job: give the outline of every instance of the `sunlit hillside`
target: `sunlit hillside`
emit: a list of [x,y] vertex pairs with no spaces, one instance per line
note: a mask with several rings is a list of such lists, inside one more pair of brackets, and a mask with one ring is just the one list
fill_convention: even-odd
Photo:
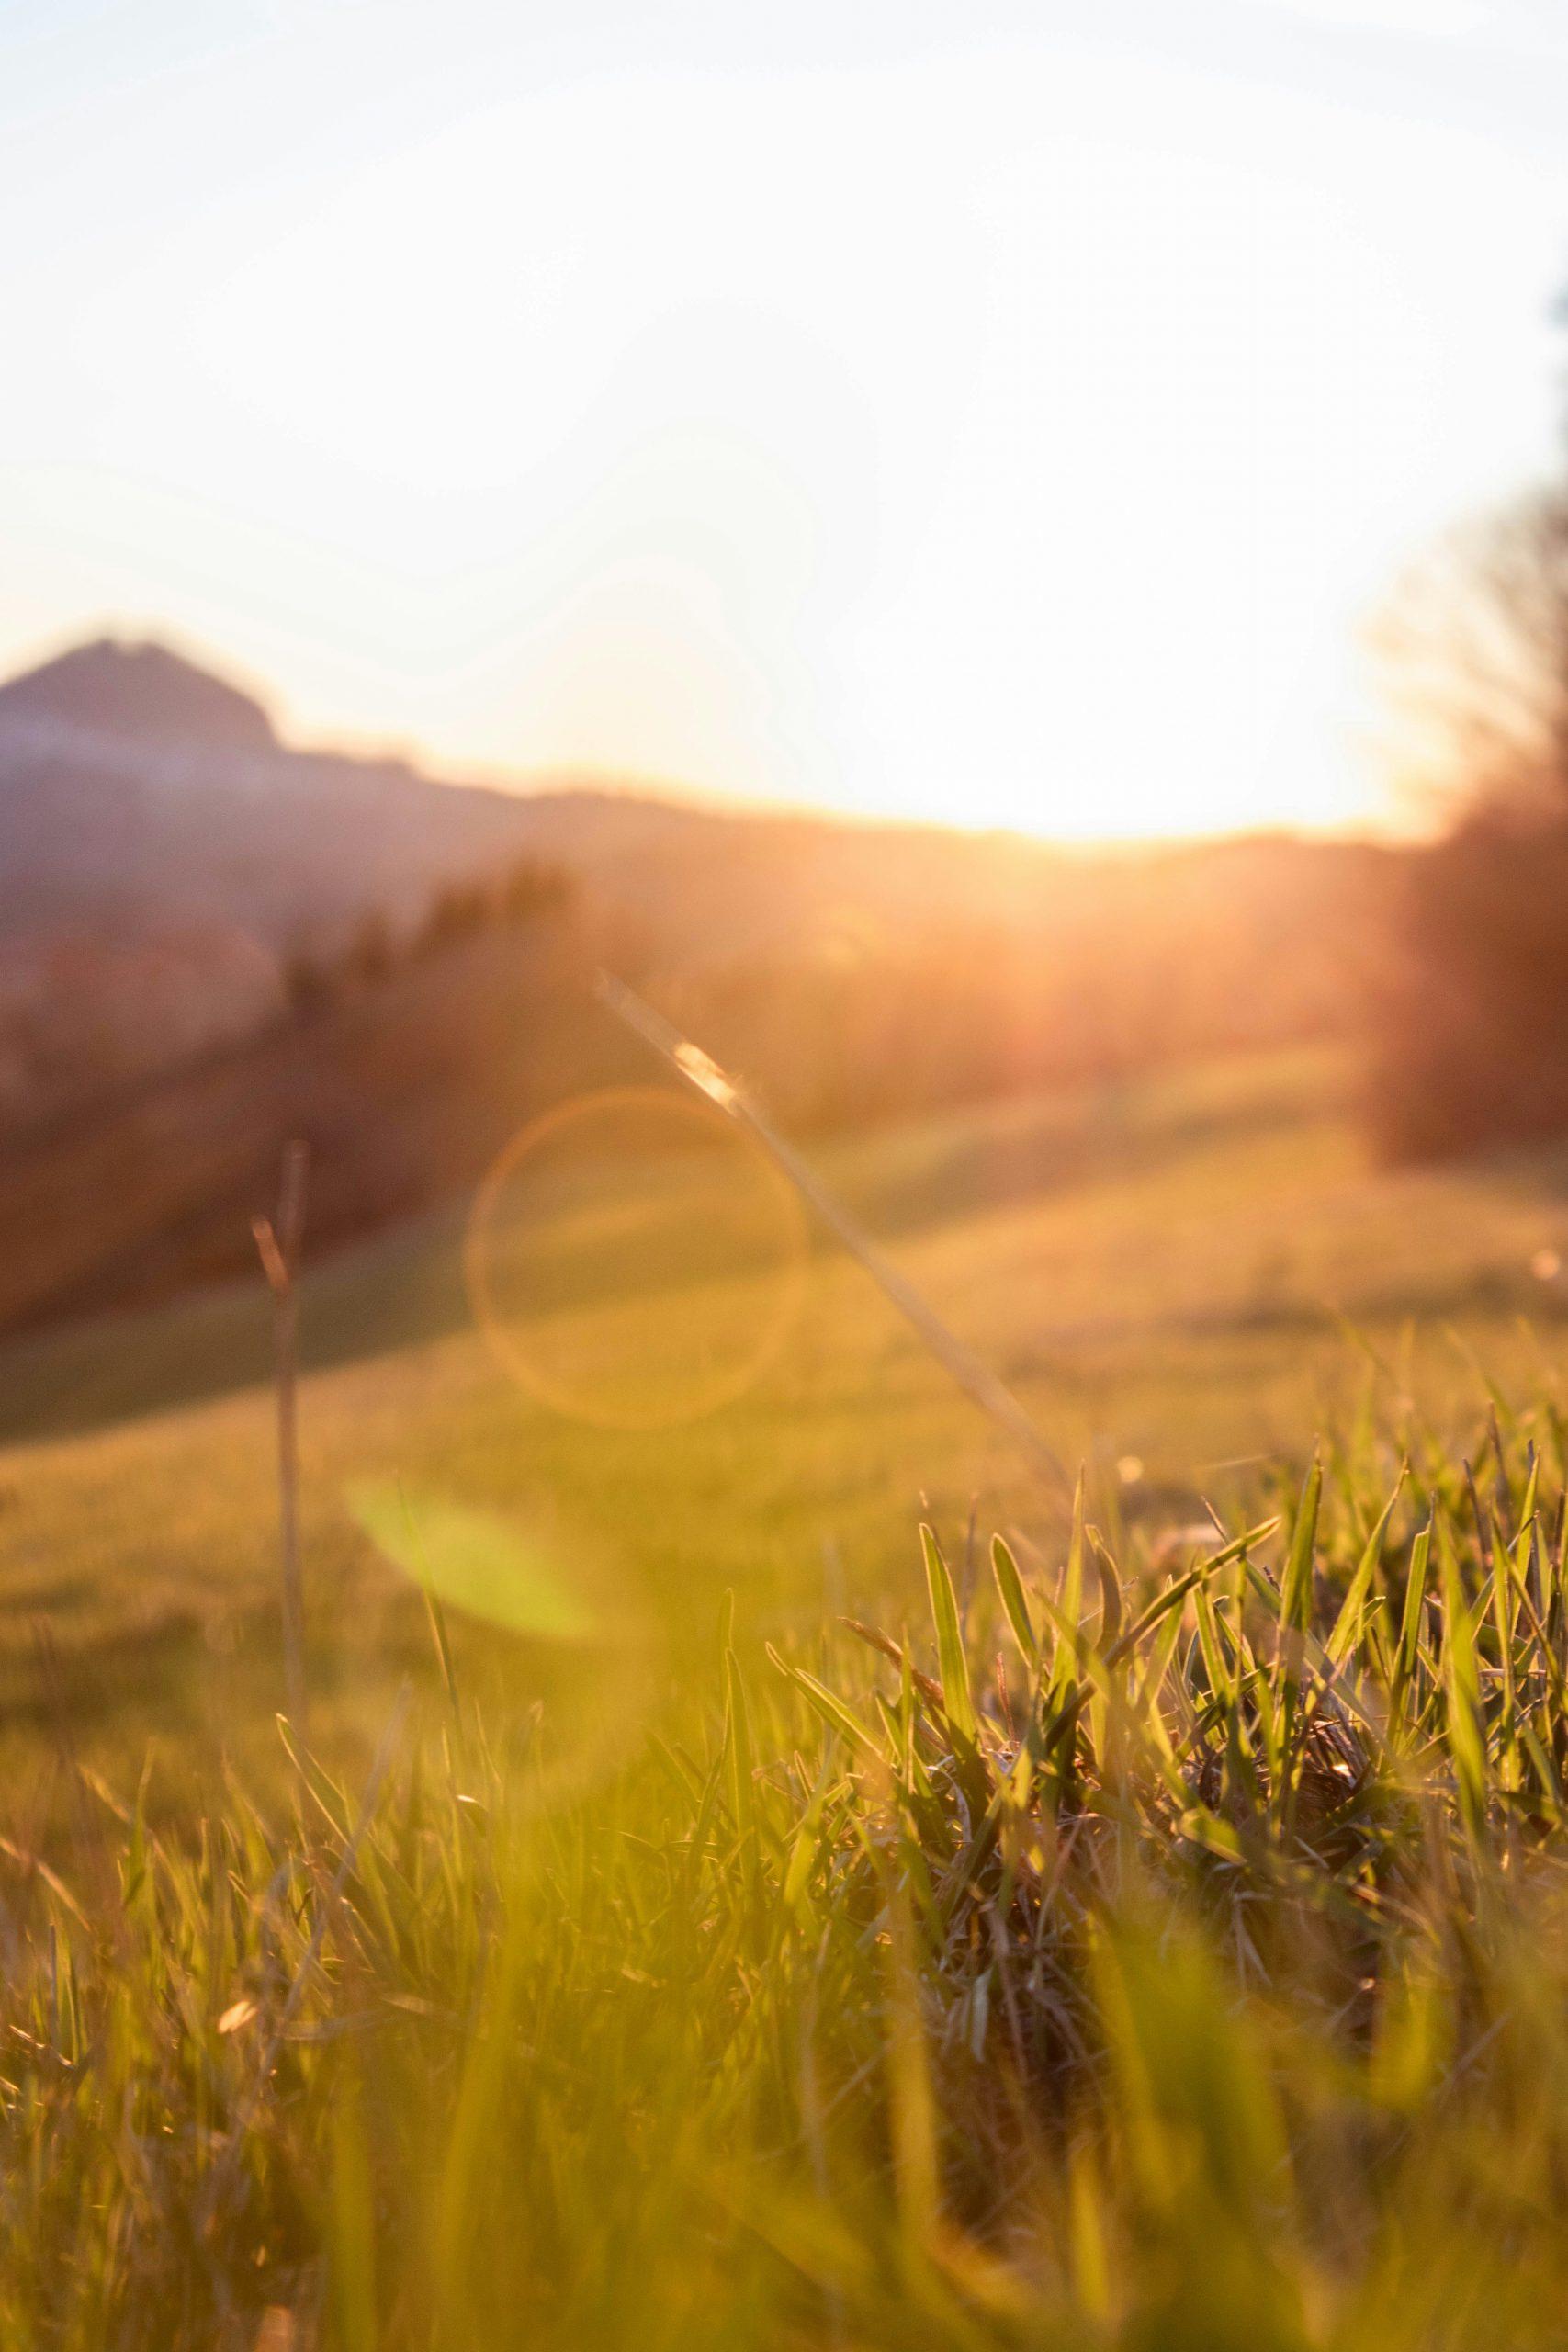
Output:
[[[1439,1416],[1482,1391],[1477,1362],[1505,1388],[1548,1374],[1568,1298],[1561,1166],[1539,1156],[1455,1173],[1378,1172],[1359,1136],[1343,1063],[1304,1058],[1222,1064],[1188,1076],[939,1117],[821,1148],[815,1163],[920,1293],[1012,1385],[1063,1456],[1092,1462],[1152,1541],[1222,1506],[1262,1461],[1294,1461],[1309,1430],[1371,1384],[1416,1395]],[[903,1606],[909,1514],[923,1510],[962,1550],[969,1520],[1047,1543],[1061,1500],[950,1381],[857,1265],[819,1231],[783,1351],[723,1409],[645,1431],[604,1427],[590,1392],[577,1415],[548,1409],[512,1379],[479,1335],[461,1263],[464,1210],[323,1261],[304,1283],[303,1489],[312,1635],[326,1716],[364,1727],[422,1633],[415,1597],[356,1521],[355,1496],[369,1486],[407,1491],[410,1512],[453,1504],[497,1513],[536,1549],[545,1578],[592,1591],[604,1632],[636,1623],[649,1660],[682,1657],[728,1584],[753,1633],[821,1607]],[[15,1342],[0,1362],[3,1600],[19,1627],[49,1623],[48,1681],[28,1642],[12,1660],[12,1689],[68,1702],[73,1736],[113,1755],[159,1724],[202,1747],[270,1747],[276,1658],[270,1317],[259,1271],[196,1299]],[[669,1321],[732,1321],[701,1251],[687,1274],[620,1268],[605,1292],[591,1242],[579,1317],[608,1362],[656,1382],[670,1373]],[[763,1316],[780,1271],[768,1263],[740,1279]]]

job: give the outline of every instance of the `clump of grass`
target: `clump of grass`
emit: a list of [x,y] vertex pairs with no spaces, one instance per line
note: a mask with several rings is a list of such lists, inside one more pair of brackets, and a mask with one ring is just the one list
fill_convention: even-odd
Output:
[[367,1792],[304,1770],[283,1816],[268,1818],[237,1789],[184,1840],[153,1837],[137,1803],[124,1809],[115,1885],[74,1884],[67,1852],[7,1886],[0,2114],[0,2314],[6,2341],[56,2345],[583,2346],[1401,2347],[1561,2345],[1568,2300],[1568,1971],[1562,1824],[1568,1703],[1562,1429],[1547,1411],[1493,1421],[1471,1471],[1412,1426],[1394,1442],[1365,1425],[1211,1540],[1138,1548],[1082,1494],[1057,1544],[995,1544],[991,1587],[963,1600],[930,1530],[906,1624],[819,1627],[760,1657],[725,1623],[713,1679],[627,1754],[604,1731],[592,1784],[568,1791],[547,1718],[479,1718],[459,1687],[394,1742]]

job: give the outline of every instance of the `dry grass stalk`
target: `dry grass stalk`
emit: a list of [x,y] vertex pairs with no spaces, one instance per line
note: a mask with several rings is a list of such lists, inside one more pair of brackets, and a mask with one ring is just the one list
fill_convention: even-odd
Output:
[[298,1441],[298,1273],[304,1219],[309,1152],[306,1143],[295,1140],[285,1148],[276,1217],[253,1219],[253,1231],[274,1301],[276,1414],[283,1634],[288,1714],[302,1736],[306,1730],[308,1700],[304,1649],[304,1600],[300,1540]]

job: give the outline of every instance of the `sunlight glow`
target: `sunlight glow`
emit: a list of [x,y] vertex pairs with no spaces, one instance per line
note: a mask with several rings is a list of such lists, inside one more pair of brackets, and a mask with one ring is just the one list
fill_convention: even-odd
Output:
[[793,35],[652,40],[630,23],[547,11],[540,28],[467,0],[451,11],[280,9],[225,47],[185,7],[158,11],[164,56],[102,62],[91,103],[56,85],[57,56],[23,6],[0,121],[0,184],[36,227],[0,269],[12,340],[39,364],[7,387],[0,647],[17,661],[68,631],[164,623],[277,686],[294,734],[405,741],[450,771],[600,771],[714,792],[1089,839],[1359,819],[1374,807],[1354,632],[1400,559],[1451,514],[1541,468],[1552,447],[1547,306],[1564,257],[1568,162],[1547,101],[1568,95],[1568,52],[1542,17],[1455,6],[1105,6],[1013,16],[962,40],[920,8],[888,40],[808,8]]

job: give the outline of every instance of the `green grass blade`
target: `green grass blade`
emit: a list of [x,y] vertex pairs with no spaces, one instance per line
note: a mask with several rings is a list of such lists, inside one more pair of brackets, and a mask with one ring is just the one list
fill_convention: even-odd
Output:
[[1366,1545],[1325,1647],[1331,1665],[1337,1667],[1358,1644],[1366,1598],[1376,1572],[1389,1524],[1405,1482],[1406,1472],[1404,1466]]
[[959,1622],[956,1598],[950,1573],[932,1530],[922,1522],[920,1533],[931,1606],[935,1631],[944,1709],[954,1728],[973,1746],[976,1740],[978,1728],[969,1687],[967,1665]]
[[1303,1632],[1310,1623],[1315,1541],[1323,1486],[1322,1464],[1315,1459],[1305,1481],[1292,1530],[1292,1540],[1281,1586],[1280,1611],[1283,1625]]
[[1392,1711],[1396,1725],[1403,1721],[1407,1695],[1414,1680],[1419,1658],[1421,1622],[1427,1580],[1434,1521],[1431,1516],[1414,1540],[1407,1573],[1396,1659],[1394,1686],[1391,1693]]
[[1474,1625],[1446,1521],[1438,1522],[1439,1568],[1444,1611],[1443,1673],[1449,1738],[1461,1814],[1470,1838],[1477,1845],[1484,1836],[1486,1817],[1486,1763]]
[[882,1745],[853,1710],[806,1669],[788,1665],[770,1645],[767,1655],[779,1670],[799,1686],[815,1710],[828,1724],[862,1751],[882,1763],[887,1760]]
[[1002,1607],[1020,1651],[1032,1669],[1038,1665],[1039,1645],[1032,1625],[1021,1579],[1013,1553],[1001,1535],[993,1537],[992,1549],[993,1572]]

